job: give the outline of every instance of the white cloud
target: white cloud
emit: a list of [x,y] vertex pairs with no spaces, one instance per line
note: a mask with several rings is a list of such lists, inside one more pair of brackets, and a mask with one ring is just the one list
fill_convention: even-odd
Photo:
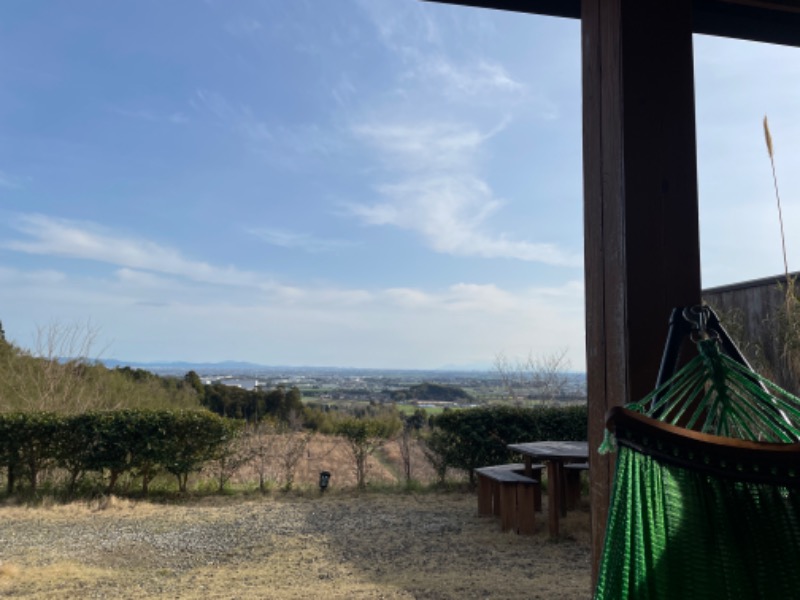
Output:
[[417,2],[399,2],[395,0],[357,0],[358,4],[367,15],[374,25],[378,38],[385,47],[400,56],[417,57],[420,47],[429,46],[437,46],[441,44],[441,32],[436,22],[424,5]]
[[555,298],[565,307],[579,307],[582,311],[583,283],[577,282],[568,282],[561,287],[539,288],[529,288],[515,291],[502,288],[494,284],[457,283],[439,291],[427,291],[411,288],[392,288],[384,290],[381,296],[400,308],[417,310],[421,309],[442,315],[446,313],[467,313],[487,315],[528,313],[532,306],[538,309],[545,305],[552,305]]
[[482,312],[493,313],[502,312],[519,308],[516,304],[517,299],[513,294],[503,290],[492,284],[470,284],[460,283],[451,287],[447,299],[448,307],[458,310],[478,310]]
[[184,258],[178,250],[88,224],[35,215],[16,220],[17,230],[30,238],[13,240],[5,245],[8,250],[114,264],[116,269],[91,275],[45,269],[28,272],[0,267],[0,301],[4,309],[3,320],[17,338],[44,322],[93,320],[106,338],[114,338],[114,355],[131,360],[154,359],[215,360],[239,358],[270,364],[289,364],[424,368],[448,364],[489,363],[496,352],[535,354],[569,345],[572,365],[582,365],[582,285],[574,282],[558,288],[507,289],[491,283],[462,282],[432,290],[417,287],[374,289],[306,284],[288,285],[233,267],[223,268]]
[[122,284],[132,286],[139,288],[162,288],[169,285],[169,281],[152,273],[128,268],[122,268],[117,270],[115,274],[118,281]]
[[265,283],[262,277],[252,272],[242,271],[232,267],[218,267],[205,262],[186,259],[175,249],[138,238],[127,238],[91,223],[82,223],[40,215],[21,215],[11,224],[18,232],[27,235],[28,239],[9,240],[2,245],[6,248],[32,254],[77,258],[176,276],[196,281],[226,285],[257,286]]
[[414,309],[429,306],[434,302],[434,298],[422,291],[410,288],[392,288],[384,290],[383,295],[389,302],[403,308]]
[[437,56],[420,58],[416,68],[408,75],[425,80],[436,86],[453,100],[468,100],[477,96],[491,96],[497,101],[508,95],[512,96],[520,94],[525,91],[526,86],[512,77],[503,65],[481,58],[475,64],[459,65],[441,54]]
[[485,134],[470,126],[453,123],[425,123],[417,125],[406,123],[384,124],[361,124],[353,128],[354,135],[376,149],[388,167],[394,167],[395,177],[400,176],[400,182],[381,184],[376,189],[384,201],[368,204],[349,203],[347,209],[366,224],[396,227],[417,232],[424,238],[429,246],[438,252],[461,256],[473,256],[487,258],[508,258],[569,267],[581,266],[581,256],[565,253],[553,244],[513,239],[506,235],[490,232],[488,221],[492,214],[501,208],[502,204],[485,181],[475,175],[483,145],[504,128],[504,123]]
[[355,242],[347,240],[328,239],[320,238],[308,234],[269,228],[250,228],[245,231],[250,234],[269,244],[280,247],[291,249],[299,249],[311,253],[322,253],[334,251],[354,246]]
[[392,168],[413,172],[433,172],[445,170],[451,171],[455,170],[462,171],[471,169],[482,144],[504,128],[504,123],[485,134],[473,126],[458,123],[437,121],[429,122],[360,123],[352,128],[352,133],[358,138],[380,152],[385,163]]
[[[451,23],[442,28],[433,12],[422,4],[392,0],[361,0],[359,4],[371,20],[380,42],[403,66],[398,78],[402,92],[406,92],[405,87],[411,81],[423,87],[430,103],[437,98],[454,105],[489,105],[495,110],[518,103],[522,100],[539,105],[543,116],[550,118],[557,108],[550,102],[530,97],[528,87],[510,73],[506,66],[481,53],[479,47],[471,47],[467,53],[463,48],[463,38],[446,40],[444,34],[454,29]],[[414,89],[411,93],[418,95],[424,90]],[[478,34],[471,32],[470,37]]]
[[101,333],[98,343],[106,347],[108,338],[114,340],[113,350],[103,354],[131,360],[203,360],[245,359],[266,364],[283,364],[410,368],[430,368],[450,364],[490,364],[498,351],[513,355],[542,354],[567,346],[570,350],[569,360],[576,369],[583,365],[582,292],[580,284],[569,284],[559,288],[510,290],[491,284],[460,283],[439,289],[397,288],[373,291],[354,288],[285,287],[280,294],[262,295],[246,288],[204,287],[200,294],[190,281],[168,279],[132,269],[119,269],[111,279],[83,276],[56,277],[0,269],[0,299],[3,305],[3,323],[11,339],[23,339],[38,324],[55,321],[81,322],[90,317]]
[[0,282],[9,286],[22,283],[35,284],[57,284],[66,280],[66,274],[60,271],[50,269],[27,271],[23,271],[0,267]]

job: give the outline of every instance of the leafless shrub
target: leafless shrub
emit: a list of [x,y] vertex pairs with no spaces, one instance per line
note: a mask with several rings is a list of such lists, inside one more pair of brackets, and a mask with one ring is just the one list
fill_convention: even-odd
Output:
[[569,381],[567,374],[570,365],[567,356],[567,349],[562,349],[555,352],[541,356],[535,356],[530,352],[525,360],[518,359],[513,361],[503,353],[498,353],[495,358],[494,369],[501,381],[502,386],[509,400],[520,406],[526,400],[535,399],[550,402],[565,396],[569,389]]
[[276,435],[276,453],[281,469],[285,490],[291,490],[293,486],[295,476],[299,462],[306,453],[307,447],[312,435],[312,432],[292,431],[287,431]]
[[246,433],[241,432],[231,441],[225,445],[221,455],[214,461],[219,492],[223,491],[226,485],[231,479],[235,475],[245,466],[253,462],[255,458],[254,449]]
[[95,364],[96,359],[90,358],[99,330],[90,323],[66,324],[55,322],[47,326],[38,326],[32,351],[7,351],[3,353],[0,368],[4,376],[6,392],[3,399],[4,410],[45,410],[74,413],[96,408],[100,401],[101,395],[98,374],[99,367]]
[[259,490],[263,493],[267,491],[266,483],[271,464],[277,452],[277,430],[275,424],[271,421],[262,419],[249,426],[247,432],[247,439],[250,445],[252,456],[252,462],[255,472],[258,476],[258,482]]

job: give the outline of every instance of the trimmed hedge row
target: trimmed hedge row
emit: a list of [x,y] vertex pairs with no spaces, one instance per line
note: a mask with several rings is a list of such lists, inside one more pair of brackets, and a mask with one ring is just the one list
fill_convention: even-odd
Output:
[[222,456],[239,428],[238,424],[208,412],[193,411],[189,412],[126,410],[111,412],[93,412],[74,415],[61,415],[53,413],[20,413],[0,414],[0,467],[6,470],[7,491],[10,495],[20,488],[20,482],[25,482],[29,492],[36,493],[42,473],[53,467],[61,468],[69,475],[68,490],[72,494],[79,479],[88,472],[100,473],[107,479],[107,492],[112,493],[120,475],[127,474],[142,478],[142,492],[147,493],[148,485],[156,474],[166,472],[175,476],[180,490],[185,492],[189,474],[201,469],[206,462]]
[[433,429],[427,442],[430,449],[440,457],[443,466],[466,470],[470,475],[470,481],[474,482],[473,470],[480,467],[511,462],[515,456],[507,449],[507,444],[551,440],[568,440],[583,441],[587,439],[588,414],[586,404],[577,406],[524,408],[507,406],[494,406],[460,410],[446,411],[433,418]]

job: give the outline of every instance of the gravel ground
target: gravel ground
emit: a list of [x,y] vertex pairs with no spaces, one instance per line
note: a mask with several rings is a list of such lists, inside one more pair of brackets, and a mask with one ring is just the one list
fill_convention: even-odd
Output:
[[588,515],[582,509],[564,520],[564,537],[555,543],[546,538],[544,517],[535,536],[520,536],[500,532],[497,520],[476,517],[476,498],[469,494],[341,494],[277,495],[254,499],[208,498],[177,505],[162,505],[114,499],[101,503],[32,508],[0,507],[0,596],[14,598],[332,598],[396,599],[515,598],[585,599],[589,597]]

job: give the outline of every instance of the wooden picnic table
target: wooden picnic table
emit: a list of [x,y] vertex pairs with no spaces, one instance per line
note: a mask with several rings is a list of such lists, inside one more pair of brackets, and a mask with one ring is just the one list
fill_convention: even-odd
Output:
[[532,466],[534,461],[546,463],[548,482],[548,520],[550,536],[557,537],[559,532],[559,516],[566,516],[567,504],[564,469],[564,464],[588,461],[588,442],[582,441],[543,441],[515,444],[509,444],[509,449],[522,455],[527,475]]

